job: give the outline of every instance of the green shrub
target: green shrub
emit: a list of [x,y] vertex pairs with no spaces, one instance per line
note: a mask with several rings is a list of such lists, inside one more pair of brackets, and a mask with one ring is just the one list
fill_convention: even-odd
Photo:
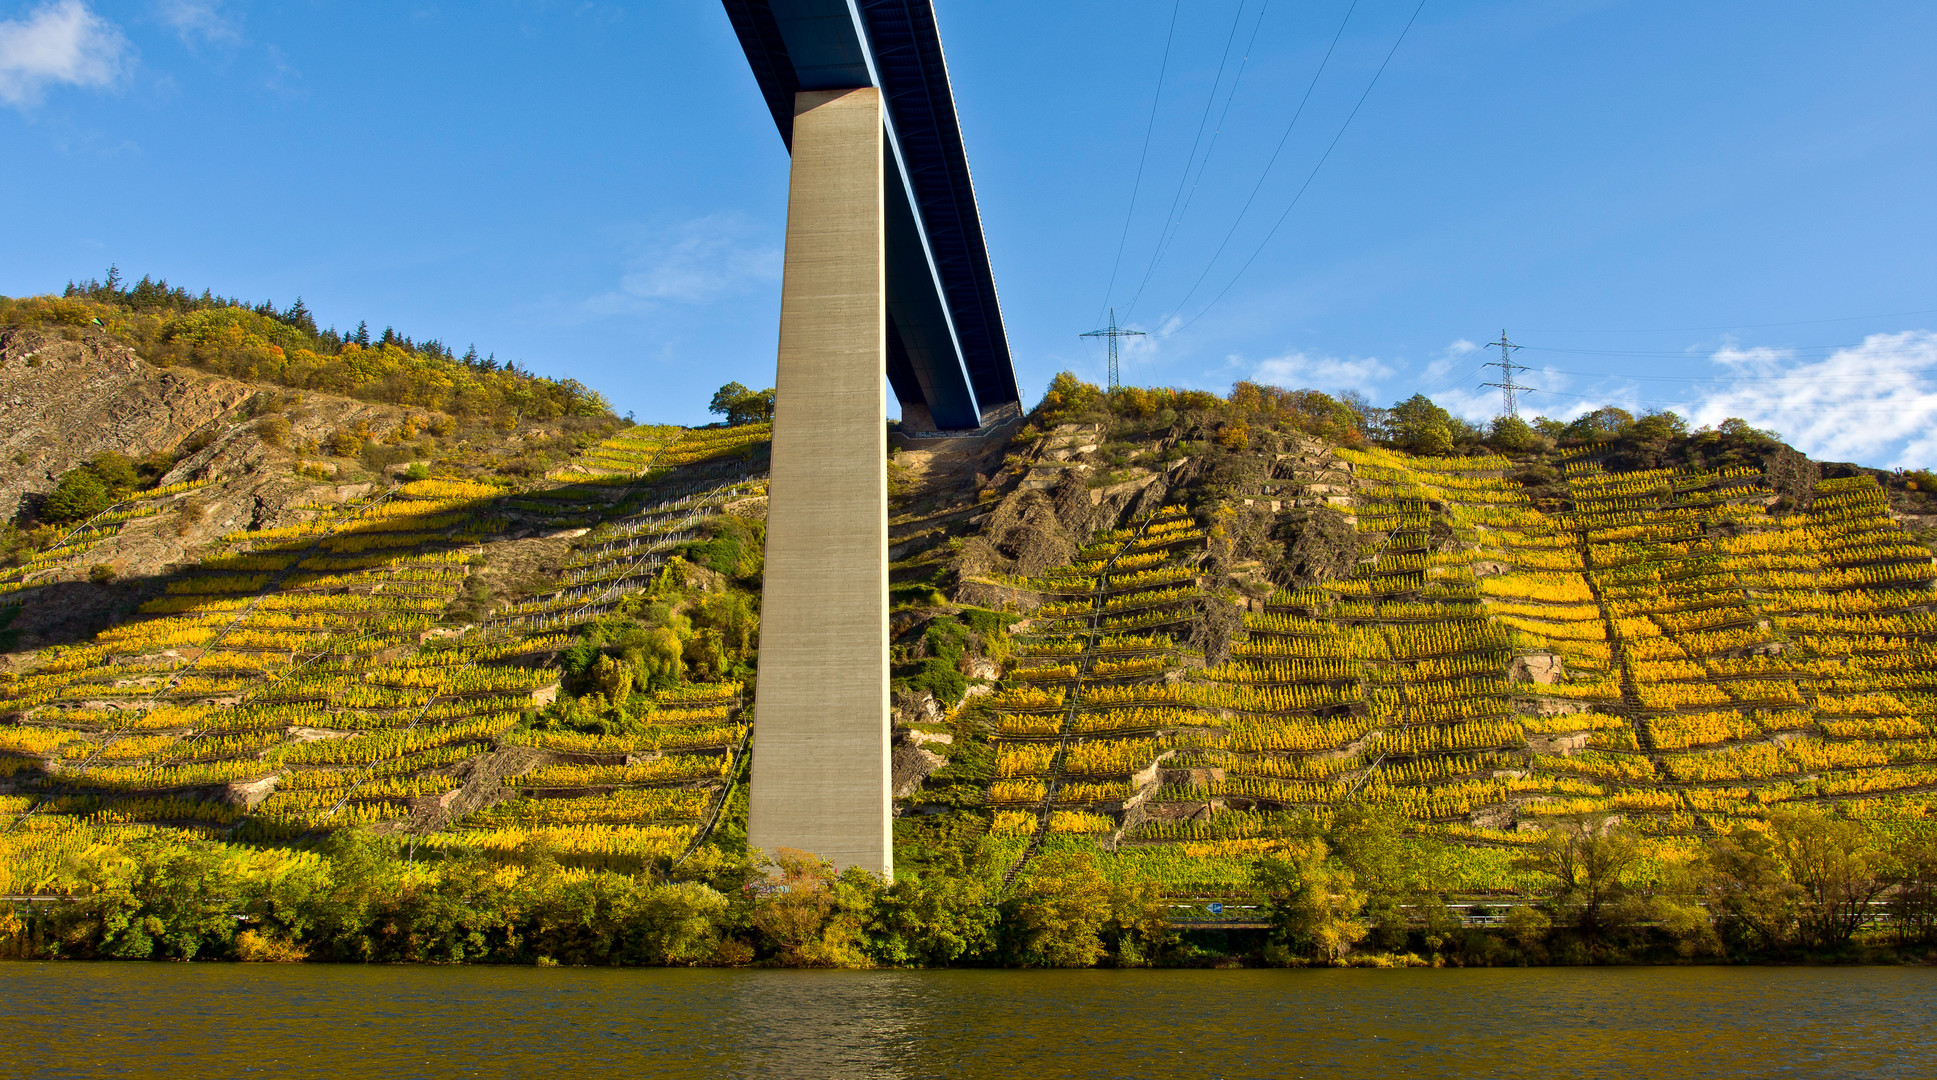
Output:
[[589,673],[590,679],[596,691],[615,704],[623,703],[630,697],[633,684],[633,668],[609,655],[603,655],[593,664]]
[[650,688],[661,689],[676,685],[684,679],[685,673],[682,645],[676,633],[669,628],[659,627],[650,631],[642,642],[625,650],[624,655]]
[[1544,441],[1540,433],[1528,422],[1516,416],[1499,416],[1493,422],[1486,441],[1491,448],[1508,453],[1526,453],[1542,449]]
[[905,688],[917,691],[928,690],[944,708],[951,706],[962,699],[967,689],[967,680],[959,671],[954,663],[942,658],[930,657],[921,661],[917,673],[905,681]]
[[720,515],[707,519],[700,527],[707,538],[687,543],[674,550],[674,554],[693,564],[706,567],[729,578],[751,577],[759,572],[764,541],[762,523],[729,515]]
[[939,607],[947,604],[947,598],[940,590],[930,584],[922,582],[912,582],[893,585],[889,591],[890,605],[895,608],[912,607]]
[[163,473],[172,465],[173,459],[154,454],[139,464],[121,453],[108,452],[60,476],[55,491],[44,498],[37,514],[41,521],[56,524],[79,521],[99,513]]
[[967,681],[959,669],[970,639],[967,628],[952,619],[938,618],[930,621],[923,633],[923,647],[928,655],[916,662],[912,672],[895,679],[895,688],[915,692],[926,690],[946,707],[960,701],[966,693]]
[[379,471],[408,459],[412,451],[400,446],[391,446],[372,441],[363,444],[358,455],[359,459],[365,467],[373,471]]
[[958,613],[957,618],[971,631],[979,636],[987,637],[992,635],[1006,632],[1007,628],[1018,620],[1018,616],[982,608],[966,607]]
[[117,495],[134,490],[142,481],[134,461],[122,454],[108,451],[89,462],[86,468],[99,478],[110,494]]
[[743,554],[743,544],[735,537],[718,537],[710,540],[690,542],[675,549],[675,553],[696,565],[705,567],[730,578],[736,574]]
[[81,521],[107,509],[113,502],[107,487],[93,472],[83,467],[64,474],[60,479],[55,490],[47,495],[38,509],[37,516],[43,521],[54,524],[64,524]]

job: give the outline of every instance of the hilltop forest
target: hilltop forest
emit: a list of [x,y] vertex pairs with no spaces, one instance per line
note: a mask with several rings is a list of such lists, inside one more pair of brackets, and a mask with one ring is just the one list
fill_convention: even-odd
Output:
[[1738,420],[1695,431],[1673,412],[1467,423],[1420,395],[1390,406],[1240,382],[1228,392],[1096,387],[1062,374],[1029,414],[980,439],[890,435],[896,868],[893,882],[745,843],[773,392],[723,386],[709,427],[634,424],[589,388],[387,330],[320,330],[303,304],[247,303],[111,274],[0,306],[0,895],[0,954],[8,957],[843,966],[1438,965],[1772,960],[1925,961],[1937,955],[1937,475],[1818,462]]

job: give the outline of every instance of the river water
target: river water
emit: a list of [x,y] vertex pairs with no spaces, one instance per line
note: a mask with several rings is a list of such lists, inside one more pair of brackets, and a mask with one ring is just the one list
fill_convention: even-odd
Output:
[[1172,1080],[1189,1077],[1937,1077],[1937,968],[1690,968],[1426,970],[789,972],[140,964],[0,964],[0,1076],[213,1078],[612,1077],[999,1077],[1005,1080],[1108,1077]]

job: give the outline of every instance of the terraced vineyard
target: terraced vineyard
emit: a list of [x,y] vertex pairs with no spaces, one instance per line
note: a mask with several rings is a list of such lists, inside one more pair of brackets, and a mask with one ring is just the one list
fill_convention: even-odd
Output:
[[212,481],[203,480],[173,484],[147,490],[115,504],[66,531],[52,544],[16,566],[0,571],[0,612],[9,607],[8,597],[30,587],[53,572],[80,563],[84,555],[118,533],[129,522],[158,515],[189,493],[207,486]]
[[[35,669],[8,682],[2,708],[20,721],[0,728],[0,763],[13,787],[3,840],[12,893],[37,891],[68,853],[117,844],[155,828],[278,844],[356,823],[416,835],[419,846],[508,851],[542,838],[569,867],[631,871],[679,857],[713,819],[744,756],[747,728],[737,682],[679,686],[652,695],[645,727],[620,737],[516,729],[523,714],[558,691],[554,655],[574,627],[606,611],[658,571],[662,552],[686,536],[681,524],[730,500],[761,495],[765,429],[635,428],[597,447],[567,485],[521,494],[480,482],[434,479],[406,483],[348,504],[313,504],[299,524],[227,535],[224,550],[174,578],[138,615],[83,644],[48,650]],[[479,625],[446,625],[443,616],[490,545],[517,527],[575,534],[573,557],[551,591],[504,605]],[[84,554],[89,538],[122,519],[99,517],[14,577]],[[176,493],[162,490],[115,514],[143,512]]]
[[[1111,878],[1156,882],[1176,896],[1242,896],[1254,861],[1310,818],[1356,802],[1408,818],[1413,862],[1444,889],[1480,892],[1535,884],[1513,856],[1554,820],[1620,816],[1666,861],[1785,803],[1831,803],[1880,831],[1923,826],[1937,787],[1937,676],[1931,554],[1892,520],[1885,495],[1868,476],[1821,481],[1801,509],[1781,509],[1756,470],[1609,472],[1584,459],[1565,468],[1555,509],[1539,510],[1501,457],[1419,458],[1381,449],[1335,450],[1308,438],[1238,484],[1136,506],[1034,575],[990,573],[965,583],[1016,598],[1015,650],[992,693],[961,705],[955,719],[982,716],[991,759],[969,814],[988,831],[996,871],[1013,883],[1045,852],[1091,851]],[[565,655],[599,621],[638,612],[725,514],[760,517],[766,427],[631,428],[523,490],[460,479],[421,480],[308,506],[294,525],[234,533],[129,619],[84,643],[52,649],[5,685],[0,743],[8,891],[38,892],[69,856],[163,829],[252,842],[265,866],[348,824],[411,837],[417,849],[478,851],[511,861],[539,841],[574,873],[637,871],[681,859],[722,820],[735,824],[752,720],[742,674],[665,680],[594,706],[629,709],[623,724],[564,727],[532,722],[558,692]],[[1344,514],[1345,568],[1285,589],[1235,552],[1245,530],[1291,514]],[[450,616],[489,557],[529,538],[554,545],[547,583],[499,601],[468,623]],[[184,494],[148,492],[86,523],[0,582],[22,596],[55,571],[71,574],[109,531]],[[1083,490],[1068,436],[1042,489],[1101,506],[1114,487]]]
[[[1089,846],[1119,879],[1155,879],[1177,894],[1240,895],[1252,860],[1307,815],[1354,802],[1393,809],[1413,821],[1417,859],[1444,888],[1487,892],[1520,882],[1510,855],[1559,817],[1620,817],[1649,837],[1658,858],[1673,861],[1698,840],[1789,802],[1832,802],[1880,830],[1922,826],[1937,799],[1931,555],[1890,518],[1884,494],[1868,476],[1819,482],[1806,512],[1775,513],[1755,471],[1611,473],[1583,462],[1564,474],[1571,510],[1540,513],[1498,457],[1426,459],[1380,450],[1342,451],[1324,469],[1351,472],[1360,561],[1351,575],[1266,596],[1235,573],[1215,588],[1210,549],[1246,503],[1288,508],[1342,502],[1305,467],[1285,463],[1247,499],[1186,511],[1169,506],[1087,546],[1073,564],[1006,585],[1043,597],[1020,631],[1019,657],[989,704],[997,758],[988,798],[1011,878],[1044,849]],[[1180,643],[1236,608],[1243,624],[1212,657]]]

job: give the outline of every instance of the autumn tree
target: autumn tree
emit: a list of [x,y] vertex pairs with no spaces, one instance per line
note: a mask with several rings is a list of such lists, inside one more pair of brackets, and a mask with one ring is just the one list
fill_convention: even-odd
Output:
[[1015,962],[1028,967],[1090,967],[1108,953],[1102,935],[1114,912],[1112,889],[1087,852],[1069,851],[1043,854],[1034,860],[1004,907],[1004,923],[1010,937],[1009,952]]
[[1768,833],[1742,825],[1709,844],[1709,901],[1725,940],[1734,945],[1758,945],[1767,949],[1782,949],[1792,937],[1801,889],[1789,880]]
[[1361,917],[1366,895],[1356,887],[1352,872],[1334,856],[1323,840],[1315,837],[1289,841],[1254,864],[1252,871],[1253,884],[1267,900],[1268,917],[1272,925],[1272,944],[1267,950],[1267,958],[1285,964],[1295,957],[1335,960],[1366,935],[1368,928]]
[[753,925],[776,952],[775,960],[789,967],[869,967],[862,937],[873,913],[874,894],[880,881],[853,867],[837,876],[830,862],[808,852],[782,847],[771,852],[774,875],[753,887],[762,895],[752,914]]
[[1642,858],[1641,848],[1627,831],[1611,823],[1598,826],[1584,820],[1559,824],[1547,830],[1542,837],[1522,858],[1521,866],[1551,875],[1559,885],[1551,903],[1556,922],[1575,930],[1584,942],[1598,942],[1631,925],[1637,917],[1630,902],[1635,893],[1626,877]]
[[1797,889],[1796,921],[1799,938],[1804,947],[1835,948],[1846,944],[1871,913],[1871,904],[1887,885],[1865,831],[1855,823],[1811,810],[1780,810],[1769,813],[1772,851]]

